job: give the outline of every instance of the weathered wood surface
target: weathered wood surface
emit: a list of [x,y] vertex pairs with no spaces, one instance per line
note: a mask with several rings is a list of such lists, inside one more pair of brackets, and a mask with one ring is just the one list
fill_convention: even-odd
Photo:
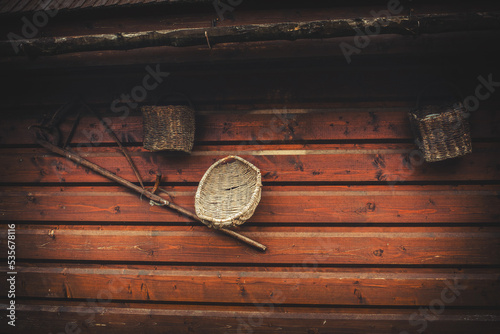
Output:
[[[411,181],[429,182],[436,181],[483,181],[500,180],[500,147],[497,143],[474,145],[473,153],[460,159],[434,164],[425,164],[415,144],[337,144],[320,145],[316,144],[288,145],[252,145],[196,146],[191,154],[182,156],[165,153],[152,153],[140,147],[128,147],[130,154],[145,182],[154,182],[157,174],[163,174],[165,182],[199,182],[207,169],[216,161],[228,155],[237,155],[260,167],[264,182],[379,182],[383,184],[395,184]],[[3,172],[0,176],[0,182],[34,183],[53,182],[100,182],[110,183],[110,180],[83,167],[77,167],[75,163],[65,158],[54,154],[43,148],[29,149],[12,148],[0,150],[0,159],[3,165]],[[123,178],[136,182],[137,179],[131,167],[118,149],[88,145],[72,148],[75,153]]]
[[[340,43],[346,43],[353,45],[353,36],[316,40],[276,41],[227,43],[220,44],[211,49],[204,46],[197,46],[180,48],[171,46],[153,47],[143,49],[107,51],[81,52],[52,56],[42,56],[35,59],[24,57],[0,57],[0,68],[7,71],[20,70],[59,69],[64,68],[127,65],[166,63],[175,64],[197,63],[207,61],[227,64],[236,61],[263,61],[276,60],[287,61],[291,59],[317,59],[318,55],[329,58],[331,63],[338,64],[346,64]],[[417,56],[419,60],[431,54],[441,58],[444,54],[451,59],[459,52],[461,56],[460,59],[469,58],[474,60],[477,56],[477,50],[485,50],[481,57],[493,56],[495,52],[495,45],[489,41],[498,39],[499,31],[465,31],[463,32],[443,33],[435,35],[422,35],[417,38],[413,36],[393,35],[372,35],[370,44],[364,48],[362,54],[353,54],[351,66],[356,63],[367,61],[362,56],[380,56],[385,58],[396,55],[403,55],[408,58]],[[78,34],[87,27],[78,27]],[[466,39],[468,47],[464,48],[462,44]]]
[[[261,144],[269,141],[287,143],[302,141],[363,140],[413,140],[408,118],[409,108],[396,107],[388,108],[347,108],[317,109],[291,109],[281,108],[243,112],[235,112],[197,111],[195,139],[197,143],[218,142],[236,142],[244,144]],[[36,118],[22,117],[18,116],[4,119],[0,125],[0,145],[36,145],[33,134],[28,128],[41,120]],[[471,134],[474,139],[500,138],[500,117],[495,108],[481,108],[471,114]],[[142,118],[137,111],[123,120],[107,111],[107,122],[123,143],[137,144],[143,141],[143,130]],[[95,118],[82,116],[71,143],[92,143],[95,147],[102,143],[115,143]],[[59,126],[62,134],[66,135],[71,131],[73,116]],[[104,114],[107,109],[100,107],[96,107]]]
[[[312,39],[332,38],[357,35],[354,27],[364,30],[365,28],[372,29],[374,24],[380,21],[379,17],[367,16],[359,18],[355,18],[286,22],[213,27],[170,29],[156,29],[152,31],[147,31],[128,33],[117,32],[112,34],[104,34],[69,36],[62,38],[47,38],[25,39],[16,42],[22,45],[22,52],[16,53],[10,42],[5,40],[0,41],[0,56],[6,56],[27,55],[31,56],[44,55],[56,55],[76,52],[114,50],[125,50],[161,46],[172,46],[179,47],[207,45],[206,33],[208,33],[211,45],[223,43],[283,40]],[[494,30],[500,28],[500,14],[496,11],[489,12],[458,12],[442,14],[425,14],[415,13],[411,17],[406,15],[386,16],[382,24],[378,24],[380,34],[398,34],[402,35],[433,34],[447,32],[474,30]]]
[[[281,264],[310,267],[321,265],[459,265],[500,265],[500,257],[491,254],[500,254],[500,230],[496,227],[277,227],[245,227],[241,229],[244,234],[268,246],[266,254],[243,247],[239,244],[202,227],[172,226],[136,226],[76,225],[26,225],[21,223],[16,226],[16,240],[20,247],[17,252],[17,260],[35,260],[110,261],[151,261],[165,263],[180,263],[193,262],[210,264],[215,263],[264,264],[268,265]],[[0,232],[0,250],[6,250],[7,231],[5,225]]]
[[477,269],[403,269],[319,268],[219,267],[214,266],[206,267],[183,266],[181,267],[136,265],[138,266],[120,265],[40,264],[33,265],[25,264],[17,266],[17,280],[19,287],[16,291],[17,296],[26,297],[82,299],[94,298],[108,289],[106,298],[116,300],[227,303],[254,304],[274,297],[283,304],[314,305],[388,305],[427,306],[436,298],[450,299],[453,294],[453,287],[458,291],[453,306],[465,306],[469,305],[494,307],[499,305],[500,295],[498,270]]
[[[493,223],[498,223],[500,215],[500,198],[497,186],[428,186],[385,185],[381,186],[264,186],[260,204],[250,222],[290,224],[297,223]],[[0,217],[3,221],[22,220],[30,221],[121,222],[188,222],[188,219],[163,208],[149,205],[147,200],[139,201],[139,196],[119,187],[75,187],[51,186],[49,187],[1,187],[0,192]],[[193,208],[196,187],[167,187],[174,203],[185,208]]]
[[[85,2],[90,3],[95,7],[105,3],[109,5],[121,4],[160,3],[161,5],[147,8],[143,6],[123,8],[119,10],[108,11],[105,16],[97,15],[87,12],[79,13],[84,20],[70,20],[64,19],[64,12],[59,12],[58,16],[51,19],[50,24],[43,28],[44,35],[49,37],[98,33],[133,32],[158,29],[159,26],[166,28],[186,28],[205,27],[218,16],[211,0],[202,0],[179,1],[131,0],[102,0],[96,1],[59,1],[59,6],[77,5]],[[224,15],[226,19],[217,21],[217,26],[224,26],[286,22],[305,20],[314,20],[343,19],[370,16],[372,11],[376,14],[388,10],[388,3],[361,2],[354,7],[346,3],[317,2],[313,4],[295,1],[291,4],[280,6],[274,6],[265,1],[254,1],[250,3],[245,2],[239,3],[232,12],[226,11]],[[411,8],[421,14],[446,14],[450,12],[449,5],[437,2],[429,3],[411,3]],[[489,3],[486,7],[480,2],[454,3],[453,11],[471,12],[489,9],[500,9],[496,3]],[[18,15],[4,16],[0,32],[4,35],[13,30],[8,28],[8,23],[18,20]],[[38,6],[47,5],[32,0],[33,10]],[[409,7],[402,3],[403,15],[409,11]],[[9,11],[9,5],[6,1],[5,4],[1,10]],[[58,2],[54,2],[48,8],[56,8]],[[394,2],[395,8],[399,8],[398,3]]]
[[[141,187],[127,180],[122,178],[99,166],[84,159],[79,156],[56,145],[50,143],[44,140],[38,140],[39,144],[51,151],[73,161],[78,164],[95,172],[111,180],[128,189],[133,191],[150,200],[151,205],[155,203],[160,206],[164,206],[191,219],[208,226],[210,226],[209,222],[200,219],[196,214],[161,197],[154,193],[158,188],[160,181],[160,176],[157,177],[157,182],[154,188],[150,191],[145,188],[141,178],[128,154],[116,137],[115,138],[120,147],[123,151],[122,153],[126,156],[135,172]],[[239,234],[235,231],[225,228],[221,228],[217,231],[225,234],[262,251],[266,251],[266,246],[258,243],[250,239]]]
[[[355,333],[447,333],[500,333],[499,297],[500,235],[499,156],[500,120],[498,91],[483,101],[472,116],[473,155],[436,164],[421,164],[407,157],[414,148],[406,114],[420,91],[430,83],[443,80],[454,83],[465,97],[475,95],[480,76],[498,78],[498,64],[493,48],[500,30],[473,31],[414,36],[378,35],[347,65],[338,43],[354,43],[353,36],[326,39],[218,44],[211,50],[205,45],[181,48],[172,46],[130,51],[83,52],[33,60],[17,57],[0,59],[5,81],[0,129],[0,251],[5,254],[6,223],[16,223],[18,332],[31,333],[35,328],[50,332],[115,333]],[[148,201],[37,147],[26,128],[78,95],[108,119],[121,140],[126,143],[146,180],[151,183],[160,170],[175,203],[192,210],[196,184],[212,162],[231,153],[241,155],[261,169],[264,179],[263,198],[253,218],[237,230],[270,247],[262,254],[161,208],[148,206]],[[144,82],[148,64],[171,74],[139,104],[153,104],[168,91],[188,92],[197,112],[196,146],[192,156],[147,153],[141,148],[142,128],[140,113],[135,107],[125,120],[110,111],[111,103]],[[215,12],[186,15],[156,12],[150,21],[140,17],[67,21],[55,19],[43,30],[44,36],[115,34],[118,23],[133,31],[149,31],[165,29],[205,27]],[[233,20],[219,21],[218,31],[229,31],[231,26],[278,24],[284,22],[352,19],[371,7],[357,6],[351,10],[319,7],[309,10],[282,10],[254,11],[238,7]],[[134,182],[133,173],[96,120],[84,116],[73,140],[74,148],[93,143],[87,158]],[[416,14],[425,14],[428,5],[436,16],[453,12],[493,12],[499,5],[461,4],[447,5],[412,4]],[[427,101],[440,102],[451,93],[442,88],[430,91]],[[431,309],[444,302],[444,310],[436,317]],[[9,329],[2,313],[0,327],[2,333]],[[61,128],[68,134],[71,118]]]
[[[442,314],[431,313],[428,305],[422,314],[416,309],[393,309],[385,308],[369,309],[337,308],[294,307],[284,306],[269,299],[262,303],[253,306],[189,305],[177,305],[142,303],[115,303],[102,299],[94,298],[83,302],[66,301],[64,307],[58,302],[48,300],[40,301],[22,301],[17,308],[19,316],[23,321],[16,325],[16,330],[29,332],[32,328],[43,328],[54,333],[77,331],[84,333],[103,333],[120,334],[127,332],[146,334],[180,334],[189,333],[220,334],[260,333],[264,334],[285,332],[293,334],[314,333],[337,333],[342,334],[365,333],[368,328],[372,334],[400,333],[404,331],[411,333],[423,329],[428,333],[457,333],[470,334],[480,328],[483,334],[497,334],[499,329],[500,313],[496,310],[459,310],[447,308]],[[408,321],[412,316],[415,322]],[[2,308],[6,305],[0,304]]]
[[[82,20],[66,20],[64,11],[59,13],[57,17],[51,19],[50,24],[43,28],[44,35],[52,37],[94,33],[133,32],[158,29],[159,26],[169,28],[189,28],[205,26],[218,16],[211,0],[174,1],[136,0],[101,0],[97,1],[87,0],[96,7],[103,4],[113,5],[118,4],[140,4],[136,7],[128,7],[106,12],[106,16],[96,15],[91,15],[96,12],[80,12]],[[268,1],[254,1],[250,3],[245,2],[239,3],[231,13],[225,12],[225,20],[217,20],[217,26],[231,26],[236,24],[243,25],[256,23],[260,24],[306,20],[354,18],[368,16],[373,12],[381,14],[388,10],[388,4],[383,2],[367,2],[357,3],[354,7],[345,2],[333,3],[326,1],[312,3],[303,3],[298,1],[282,6],[269,5]],[[411,3],[411,9],[423,14],[446,14],[450,12],[450,6],[445,2]],[[483,0],[474,2],[457,2],[453,4],[453,11],[469,12],[500,9],[496,3],[487,3],[486,7]],[[8,24],[19,19],[15,14],[11,17],[3,15],[2,35],[9,33]],[[59,8],[70,5],[74,6],[86,1],[59,1]],[[33,1],[31,10],[35,10],[39,6],[46,6],[46,4]],[[156,2],[159,6],[143,7],[140,2],[150,4]],[[404,14],[410,10],[405,3],[401,2]],[[2,10],[9,11],[9,3],[5,1]],[[54,2],[48,8],[57,8],[58,3]],[[394,2],[395,8],[399,7],[397,2]],[[233,2],[233,6],[238,2]]]

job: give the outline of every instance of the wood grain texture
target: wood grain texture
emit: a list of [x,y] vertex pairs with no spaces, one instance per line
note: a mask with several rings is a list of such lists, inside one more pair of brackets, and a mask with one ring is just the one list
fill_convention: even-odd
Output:
[[[196,117],[196,142],[239,142],[249,144],[260,144],[270,141],[286,143],[301,141],[362,140],[413,140],[407,114],[409,108],[394,107],[390,108],[347,108],[330,109],[281,109],[283,108],[256,110],[247,112],[237,111],[225,113],[207,110],[198,110]],[[0,125],[0,145],[35,145],[34,136],[28,129],[31,125],[38,124],[42,119],[27,116],[6,118]],[[123,143],[140,143],[143,139],[143,119],[137,111],[125,119],[108,114],[104,108],[97,106],[93,107],[106,116],[107,122]],[[493,109],[481,108],[472,114],[471,134],[474,139],[495,138],[500,137],[500,116]],[[115,143],[94,117],[82,117],[72,140],[72,144],[90,143],[97,147],[102,143]],[[61,123],[60,129],[64,137],[71,131],[73,116]]]
[[[262,199],[254,215],[249,221],[265,223],[270,222],[286,224],[301,223],[476,223],[498,223],[500,215],[500,198],[498,194],[498,186],[409,186],[397,185],[390,187],[386,186],[268,186],[263,187]],[[149,202],[119,187],[64,187],[1,187],[0,192],[0,218],[4,221],[43,221],[47,222],[62,221],[84,222],[88,221],[129,222],[188,222],[187,218],[182,217],[164,208],[148,205]],[[167,187],[174,203],[194,212],[194,198],[196,187]]]
[[[413,144],[395,144],[277,145],[242,145],[206,146],[196,146],[190,155],[181,155],[164,152],[150,152],[140,147],[129,147],[128,150],[144,181],[154,182],[157,174],[163,175],[166,182],[199,182],[208,168],[216,161],[230,155],[238,155],[260,168],[263,182],[378,182],[391,185],[409,181],[431,182],[436,181],[485,181],[500,180],[500,144],[475,144],[471,154],[461,158],[432,164],[424,162],[421,154]],[[0,176],[0,182],[38,183],[49,182],[63,182],[83,183],[100,182],[113,183],[106,178],[44,149],[11,149],[0,149],[0,156],[3,166],[3,172]],[[130,181],[137,181],[136,176],[127,161],[118,148],[92,147],[83,146],[72,150],[78,155]]]
[[[82,52],[46,57],[40,57],[35,60],[27,58],[13,57],[0,58],[0,68],[9,71],[14,69],[23,70],[56,69],[78,67],[91,68],[97,66],[128,66],[140,64],[154,64],[158,63],[181,64],[190,64],[208,61],[228,63],[238,61],[242,62],[299,59],[305,61],[312,61],[318,59],[318,54],[336,63],[346,63],[339,43],[353,43],[353,37],[336,38],[317,40],[278,41],[228,43],[220,44],[215,48],[195,47],[155,47],[123,51]],[[452,58],[457,53],[461,54],[461,59],[468,57],[474,59],[478,56],[477,50],[481,50],[480,57],[493,56],[496,47],[490,41],[499,37],[499,31],[468,31],[466,32],[443,33],[436,35],[422,35],[416,39],[412,36],[386,35],[371,35],[371,42],[363,51],[362,55],[353,54],[353,63],[366,61],[366,56],[377,56],[385,58],[392,56],[417,57],[421,59],[431,54],[437,57],[447,57]],[[80,32],[88,26],[82,25],[76,28]],[[464,49],[461,44],[466,40],[469,47]],[[45,28],[52,28],[51,24]]]
[[[67,329],[84,333],[103,333],[120,334],[126,332],[145,334],[216,334],[257,333],[261,334],[280,333],[302,334],[307,333],[337,333],[341,334],[364,333],[368,329],[374,334],[400,333],[404,331],[411,333],[424,328],[427,333],[457,333],[470,334],[480,328],[483,334],[497,334],[500,327],[500,313],[496,310],[459,310],[447,308],[440,314],[431,313],[428,307],[420,315],[418,309],[386,309],[382,308],[372,309],[296,307],[283,306],[271,300],[251,306],[189,305],[177,305],[142,303],[114,303],[96,299],[83,302],[66,301],[64,306],[50,300],[40,301],[23,301],[16,310],[23,321],[16,326],[17,332],[28,332],[33,328],[43,328],[50,332],[57,333],[63,332]],[[423,321],[425,316],[431,320]],[[411,324],[409,318],[414,320]]]
[[[433,82],[452,82],[464,97],[477,95],[481,76],[499,82],[495,44],[500,30],[458,32],[409,36],[386,35],[370,36],[370,43],[348,64],[339,45],[343,42],[355,46],[354,31],[349,25],[347,37],[290,41],[220,43],[212,32],[230,32],[232,25],[253,29],[259,25],[290,27],[290,22],[348,21],[361,27],[369,22],[354,20],[386,8],[388,3],[345,5],[296,1],[262,10],[255,3],[245,2],[207,34],[214,44],[209,50],[204,33],[193,47],[158,47],[129,51],[81,52],[51,57],[9,57],[0,59],[4,86],[1,105],[0,140],[0,253],[6,255],[7,223],[16,223],[17,333],[245,333],[386,333],[500,333],[500,144],[500,94],[482,87],[479,109],[471,114],[473,155],[436,164],[420,164],[411,154],[414,147],[407,116],[422,89]],[[261,169],[264,183],[262,199],[252,219],[236,230],[268,246],[267,253],[258,252],[163,208],[149,205],[147,200],[39,148],[27,128],[74,97],[82,98],[108,120],[120,139],[126,144],[146,181],[151,183],[160,171],[173,202],[193,211],[196,184],[213,161],[237,153]],[[43,37],[110,34],[125,32],[172,30],[177,34],[205,31],[216,14],[210,1],[203,0],[210,11],[190,11],[198,5],[164,7],[178,11],[109,11],[100,16],[85,15],[74,20],[59,16],[43,28]],[[195,105],[197,128],[195,149],[191,155],[152,154],[143,150],[140,105],[156,104],[163,94],[174,91],[187,94]],[[72,141],[86,158],[134,182],[133,172],[96,119],[84,115]],[[416,19],[424,13],[442,18],[451,13],[499,12],[500,4],[463,3],[411,4],[413,25],[444,31],[447,27]],[[158,68],[165,74],[161,83],[123,117],[111,110],[113,103],[138,92],[148,74]],[[424,101],[437,104],[457,97],[444,86],[430,90]],[[0,22],[3,36],[19,25],[19,19]],[[5,313],[0,314],[0,333],[9,331]],[[61,127],[63,134],[69,131],[74,113]],[[315,34],[300,27],[286,34]],[[464,14],[457,23],[463,26],[473,14]],[[486,16],[475,20],[497,25]],[[5,291],[7,280],[1,280],[0,291]],[[94,7],[99,1],[80,1]],[[9,301],[4,294],[0,309]]]
[[22,264],[16,267],[18,287],[15,294],[20,297],[63,298],[69,299],[104,298],[111,300],[127,300],[150,301],[228,303],[254,304],[271,299],[287,305],[385,305],[426,306],[436,299],[451,300],[454,293],[453,306],[498,306],[500,294],[499,283],[500,275],[497,270],[476,269],[472,270],[444,269],[409,269],[309,268],[227,267],[193,267],[96,265],[64,264],[39,264],[33,265]]
[[[193,262],[209,264],[215,263],[266,264],[284,264],[302,267],[314,267],[318,265],[452,265],[500,265],[500,258],[491,254],[500,254],[500,230],[494,227],[352,227],[245,227],[241,229],[243,234],[268,246],[268,250],[264,253],[242,247],[239,243],[201,227],[167,226],[143,226],[69,225],[31,225],[17,224],[16,239],[20,246],[17,252],[17,260],[35,260],[112,261],[151,261],[161,263],[178,263]],[[7,252],[7,228],[5,224],[0,232],[0,251]]]
[[[78,13],[86,20],[52,20],[50,25],[43,29],[47,37],[79,35],[93,33],[135,32],[156,29],[160,26],[171,28],[183,28],[206,27],[206,22],[210,22],[218,16],[210,0],[171,1],[165,0],[92,0],[94,7],[119,5],[122,3],[139,4],[139,6],[122,8],[116,11],[109,11],[104,15],[89,15],[84,11]],[[264,1],[254,1],[250,3],[239,3],[237,15],[226,14],[226,20],[217,22],[217,26],[224,26],[286,22],[299,20],[338,19],[368,16],[372,10],[376,12],[387,9],[387,4],[366,2],[347,7],[345,3],[330,3],[325,1],[321,5],[297,2],[289,3],[285,6],[271,7]],[[450,13],[450,5],[437,3],[419,3],[411,6],[420,13]],[[452,11],[461,11],[472,12],[488,9],[498,8],[497,4],[491,3],[485,6],[479,2],[472,3],[454,3]],[[69,0],[62,0],[51,4],[49,8],[56,7],[60,9],[77,7],[86,0],[75,1]],[[5,13],[17,0],[6,0],[4,8],[0,7],[0,12]],[[162,6],[145,7],[140,4],[155,3],[162,3]],[[42,3],[32,0],[31,4],[35,10]],[[30,6],[26,6],[23,10],[28,10]]]
[[[71,36],[59,39],[51,38],[22,39],[23,49],[27,54],[34,56],[43,55],[47,56],[77,52],[115,50],[125,50],[161,46],[170,46],[181,47],[206,45],[205,33],[209,33],[212,45],[226,43],[284,40],[311,39],[318,39],[351,36],[357,35],[353,27],[361,29],[371,29],[380,18],[368,15],[360,18],[332,19],[307,21],[303,20],[261,24],[248,24],[244,25],[167,29],[156,29],[152,31],[136,31],[132,33],[95,34]],[[411,17],[404,15],[395,16],[389,15],[385,16],[383,25],[379,25],[379,34],[413,35],[417,32],[424,34],[431,34],[469,30],[497,30],[500,26],[499,12],[495,11],[487,12],[455,12],[439,14],[426,14],[416,13]],[[17,56],[9,42],[0,40],[0,56]]]

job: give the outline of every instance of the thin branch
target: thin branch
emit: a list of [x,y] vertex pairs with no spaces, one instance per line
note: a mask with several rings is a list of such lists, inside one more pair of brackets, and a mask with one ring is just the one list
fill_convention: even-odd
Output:
[[81,114],[81,112],[79,111],[70,131],[63,146],[63,148],[66,148],[70,143],[73,137],[80,120]]
[[101,124],[105,127],[107,131],[113,138],[119,147],[121,151],[129,163],[140,184],[143,189],[145,188],[143,182],[142,177],[141,177],[139,172],[129,154],[127,149],[123,146],[121,142],[116,135],[108,125],[101,117],[100,115],[91,108],[85,102],[81,101],[81,102],[92,114],[98,118]]

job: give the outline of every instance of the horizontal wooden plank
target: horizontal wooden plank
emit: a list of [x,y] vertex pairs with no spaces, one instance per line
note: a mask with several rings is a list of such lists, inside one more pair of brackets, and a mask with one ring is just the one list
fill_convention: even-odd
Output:
[[442,269],[425,270],[421,269],[300,268],[236,267],[191,267],[100,265],[45,264],[27,265],[16,265],[16,297],[27,297],[81,299],[103,297],[113,300],[224,303],[242,303],[246,304],[263,303],[272,298],[279,299],[282,304],[317,305],[387,305],[422,306],[428,305],[435,300],[451,298],[455,289],[454,306],[498,306],[500,302],[500,275],[497,270],[476,269],[472,270]]
[[[500,313],[495,310],[458,310],[446,308],[443,312],[436,310],[424,322],[424,313],[420,314],[414,309],[386,309],[287,307],[271,300],[261,305],[257,304],[252,306],[180,305],[136,303],[132,304],[122,303],[111,303],[97,299],[82,303],[75,302],[29,301],[24,300],[17,305],[16,311],[19,319],[16,325],[16,333],[25,333],[32,332],[34,328],[42,328],[47,331],[55,333],[66,332],[66,328],[82,333],[98,333],[115,334],[127,332],[155,334],[176,333],[223,334],[260,333],[264,334],[285,332],[292,334],[332,332],[342,334],[361,334],[369,332],[375,334],[400,333],[405,331],[412,333],[424,328],[426,333],[462,333],[467,334],[479,330],[485,334],[497,334],[500,329]],[[410,317],[417,321],[410,323]],[[0,304],[3,309],[7,304]],[[427,306],[426,312],[431,312]]]
[[[396,186],[392,187],[372,186],[330,186],[328,187],[264,187],[262,199],[251,221],[258,222],[453,222],[497,222],[499,211],[498,186]],[[147,205],[147,201],[138,200],[139,196],[117,187],[41,187],[37,188],[11,187],[3,187],[1,194],[1,213],[4,220],[80,221],[185,222],[189,220],[162,208]],[[193,208],[195,187],[173,187],[168,189],[175,203],[187,208]]]
[[[254,141],[271,140],[275,141],[351,139],[388,138],[410,138],[410,131],[405,109],[399,108],[393,111],[374,108],[370,110],[357,109],[346,111],[326,110],[322,112],[315,112],[307,109],[287,110],[258,110],[252,113],[198,114],[196,120],[196,141]],[[28,130],[28,126],[39,123],[38,119],[30,118],[28,119],[8,119],[0,125],[2,131],[1,144],[35,144],[33,137]],[[143,137],[142,122],[142,117],[135,114],[122,121],[119,117],[108,117],[112,130],[125,142],[142,142]],[[114,142],[112,138],[104,132],[94,118],[82,117],[73,139],[73,143],[92,142],[94,138],[106,143]],[[72,126],[68,120],[61,125],[62,133],[67,134]],[[377,125],[377,133],[373,131]],[[375,118],[378,124],[373,124]]]
[[[136,261],[218,263],[291,264],[301,267],[334,264],[376,265],[380,264],[405,265],[500,265],[500,257],[490,255],[500,253],[500,232],[499,228],[469,227],[249,227],[243,228],[243,234],[266,245],[269,249],[264,253],[248,249],[231,239],[202,227],[172,226],[144,226],[32,225],[16,224],[17,260],[40,259],[49,260],[102,261]],[[7,253],[7,224],[0,231],[0,251]]]
[[[435,163],[425,163],[422,156],[413,144],[348,144],[326,145],[258,145],[199,146],[189,155],[180,155],[148,152],[141,147],[133,147],[128,149],[134,162],[145,181],[154,182],[158,173],[164,175],[167,182],[199,182],[206,171],[214,162],[228,155],[237,155],[251,162],[261,170],[263,182],[379,182],[391,185],[407,181],[481,181],[500,180],[500,144],[475,144],[473,153],[461,158]],[[72,182],[76,183],[105,182],[112,183],[109,179],[81,167],[63,157],[51,153],[44,148],[32,149],[9,148],[0,150],[0,159],[2,163],[0,182],[38,183],[45,182]],[[117,148],[101,147],[82,147],[74,152],[128,180],[137,181],[136,177],[126,159]]]
[[[197,111],[196,126],[196,142],[235,141],[259,144],[263,141],[279,141],[284,142],[325,140],[412,139],[407,113],[409,108],[370,108],[346,108],[317,110],[309,109],[279,109],[257,110],[250,112],[217,113],[213,111]],[[0,125],[0,145],[35,145],[34,137],[27,127],[40,123],[39,119],[27,116],[6,118]],[[108,123],[123,143],[137,143],[143,141],[143,130],[142,117],[134,113],[123,119],[112,114],[107,117]],[[493,109],[481,108],[472,113],[471,131],[474,138],[498,138],[500,134],[500,114]],[[96,119],[91,117],[82,117],[71,143],[93,143],[97,146],[101,143],[114,143],[113,139],[106,132]],[[67,135],[71,130],[73,117],[69,117],[60,127],[62,134]],[[105,114],[106,109],[96,106],[95,110]]]
[[[250,222],[301,223],[431,223],[498,223],[500,215],[500,199],[498,186],[383,186],[263,186],[262,198]],[[127,222],[189,222],[187,218],[182,217],[166,208],[148,205],[148,201],[119,187],[1,187],[0,192],[0,218],[4,221],[69,221],[84,222],[88,221]],[[194,212],[194,198],[196,187],[168,187],[173,202]]]

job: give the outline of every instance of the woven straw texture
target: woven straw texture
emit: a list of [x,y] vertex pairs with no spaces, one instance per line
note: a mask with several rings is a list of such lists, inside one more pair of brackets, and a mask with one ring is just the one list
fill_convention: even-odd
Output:
[[191,107],[179,105],[171,105],[167,106],[145,106],[141,108],[143,115],[144,136],[143,145],[145,149],[152,151],[161,151],[165,150],[172,151],[180,151],[190,153],[193,147],[194,142],[195,124],[195,120],[194,111]]
[[443,111],[442,108],[435,106],[427,106],[421,110],[409,114],[411,124],[420,149],[424,155],[424,160],[428,162],[433,162],[458,157],[472,152],[470,132],[468,121],[464,115],[466,111],[461,104],[455,108],[449,107]]
[[234,226],[242,224],[252,216],[261,198],[261,173],[257,167],[245,160],[237,156],[230,156],[216,162],[208,169],[200,182],[196,193],[195,202],[196,215],[203,220],[215,228]]

